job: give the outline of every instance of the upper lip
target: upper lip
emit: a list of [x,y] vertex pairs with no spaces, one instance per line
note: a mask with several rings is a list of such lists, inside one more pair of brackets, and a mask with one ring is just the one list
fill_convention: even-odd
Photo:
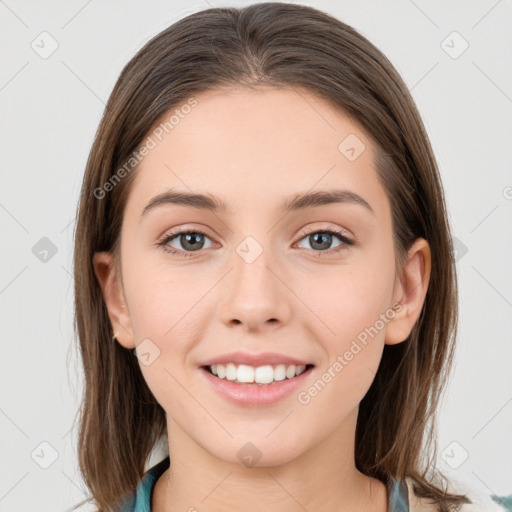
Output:
[[243,364],[255,367],[267,365],[276,365],[283,364],[288,366],[291,365],[307,365],[313,363],[285,355],[272,352],[251,353],[247,352],[237,351],[218,356],[207,360],[201,363],[199,366],[209,366],[219,364],[223,364],[224,365],[230,363],[237,365]]

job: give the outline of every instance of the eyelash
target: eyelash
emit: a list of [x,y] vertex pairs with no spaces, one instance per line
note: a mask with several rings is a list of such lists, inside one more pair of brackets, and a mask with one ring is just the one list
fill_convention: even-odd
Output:
[[[192,257],[196,251],[182,251],[167,245],[168,243],[178,236],[186,234],[199,234],[209,238],[207,234],[197,229],[183,229],[185,230],[178,231],[165,236],[163,240],[157,243],[157,246],[161,247],[164,252],[187,257]],[[320,257],[324,254],[329,254],[336,253],[344,249],[348,246],[352,246],[356,243],[351,239],[350,239],[340,231],[333,229],[317,229],[304,233],[299,240],[299,241],[312,234],[319,233],[335,235],[344,243],[335,248],[323,251],[317,251],[311,250],[318,253],[318,257]]]

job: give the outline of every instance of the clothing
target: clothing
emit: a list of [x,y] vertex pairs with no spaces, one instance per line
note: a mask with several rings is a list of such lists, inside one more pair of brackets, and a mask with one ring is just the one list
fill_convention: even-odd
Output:
[[[408,477],[405,481],[399,480],[391,480],[388,486],[389,505],[387,512],[437,512],[436,505],[430,504],[427,500],[416,497],[412,489],[412,482]],[[135,492],[128,496],[126,501],[118,512],[151,512],[151,500],[153,491],[158,478],[169,468],[170,462],[169,455],[166,458],[154,466],[145,473]],[[506,512],[506,509],[501,507],[490,499],[484,500],[476,500],[476,504],[464,504],[459,512]],[[473,500],[473,494],[468,497]]]
[[130,494],[126,499],[125,503],[119,508],[118,512],[151,512],[151,506],[150,508],[152,494],[156,483],[159,477],[169,468],[170,462],[170,457],[168,456],[146,472],[134,493]]

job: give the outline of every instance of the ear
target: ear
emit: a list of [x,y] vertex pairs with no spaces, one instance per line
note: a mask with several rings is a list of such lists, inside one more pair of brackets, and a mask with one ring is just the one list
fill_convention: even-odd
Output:
[[397,344],[406,340],[413,328],[421,313],[430,280],[431,264],[431,257],[430,248],[428,242],[422,238],[418,238],[409,250],[407,260],[404,266],[404,270],[402,280],[395,287],[394,303],[400,303],[402,307],[395,307],[396,315],[387,323],[385,343],[389,345]]
[[100,284],[112,327],[118,342],[124,347],[130,349],[135,348],[135,339],[133,333],[130,316],[125,304],[124,296],[119,277],[116,272],[113,255],[108,252],[96,252],[93,257],[93,264],[95,273]]

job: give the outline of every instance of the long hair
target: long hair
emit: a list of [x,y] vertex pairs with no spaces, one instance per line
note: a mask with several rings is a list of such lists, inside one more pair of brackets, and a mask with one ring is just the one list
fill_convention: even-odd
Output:
[[141,48],[123,69],[108,100],[87,161],[77,212],[74,254],[75,299],[75,328],[85,375],[83,398],[79,414],[79,469],[99,511],[115,510],[126,493],[133,492],[142,478],[154,445],[166,432],[165,412],[148,388],[133,353],[112,340],[112,330],[100,286],[93,271],[92,258],[96,251],[111,251],[118,262],[120,234],[124,209],[137,167],[125,167],[154,126],[169,110],[189,103],[194,94],[226,86],[300,88],[312,92],[359,123],[378,148],[376,163],[379,178],[392,204],[393,238],[399,276],[411,244],[420,236],[430,244],[432,262],[430,281],[421,315],[404,343],[384,347],[381,363],[371,387],[360,404],[355,443],[355,461],[358,471],[387,483],[393,478],[412,478],[416,495],[434,500],[442,511],[469,501],[468,497],[448,492],[445,475],[434,469],[436,457],[436,410],[448,378],[453,359],[458,314],[456,269],[444,194],[435,157],[419,113],[405,83],[388,59],[355,29],[328,14],[308,6],[269,2],[238,8],[212,8],[191,14],[162,31]]

